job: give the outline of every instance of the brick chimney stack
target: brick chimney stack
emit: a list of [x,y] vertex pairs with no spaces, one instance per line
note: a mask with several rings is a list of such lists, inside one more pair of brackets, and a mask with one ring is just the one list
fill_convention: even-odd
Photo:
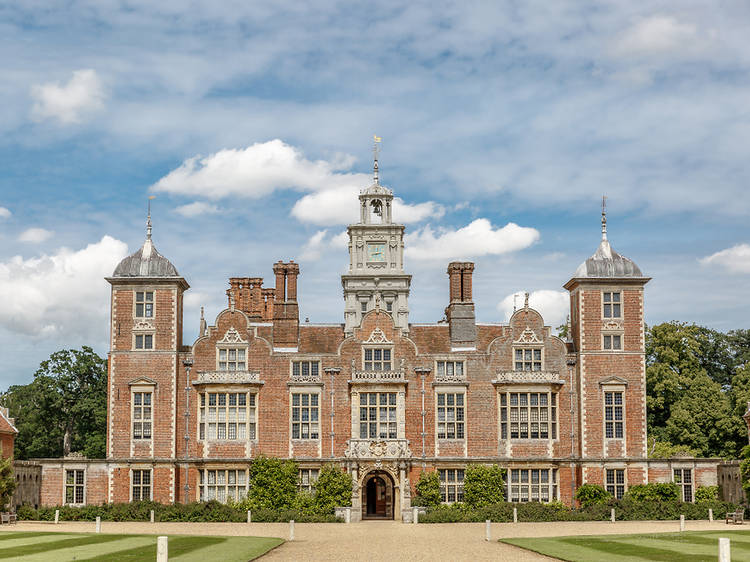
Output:
[[273,322],[273,342],[274,348],[298,348],[299,316],[297,298],[297,278],[299,274],[299,265],[292,261],[285,263],[280,261],[274,264],[273,269],[276,279],[275,298],[272,304]]
[[449,277],[450,304],[445,310],[449,325],[452,348],[476,348],[476,328],[474,304],[472,298],[472,277],[475,263],[469,262],[451,262],[448,266],[447,273]]
[[230,287],[227,291],[229,306],[231,307],[231,301],[233,296],[235,308],[244,312],[248,316],[250,320],[255,322],[268,321],[272,321],[272,313],[268,314],[267,295],[269,291],[273,293],[274,289],[267,289],[262,287],[263,283],[263,279],[259,277],[233,277],[229,279]]

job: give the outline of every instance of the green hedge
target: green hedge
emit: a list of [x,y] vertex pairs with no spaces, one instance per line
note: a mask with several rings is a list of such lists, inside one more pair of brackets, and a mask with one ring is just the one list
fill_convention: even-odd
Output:
[[[67,506],[43,507],[35,510],[29,506],[22,506],[17,510],[18,519],[25,520],[54,521],[55,510],[60,509],[60,521],[94,521],[98,515],[102,521],[150,521],[150,511],[154,509],[155,521],[162,522],[246,522],[247,518],[246,510],[215,501],[195,502],[187,504],[171,504],[167,505],[148,501],[140,502],[94,505],[77,507]],[[256,522],[286,522],[292,519],[298,522],[334,522],[338,521],[333,514],[321,514],[301,509],[291,508],[289,509],[260,509],[252,511],[252,519]]]
[[419,523],[472,522],[482,522],[488,520],[495,522],[511,522],[513,518],[513,507],[517,508],[518,520],[522,522],[569,521],[605,521],[610,519],[614,507],[616,520],[676,520],[683,514],[687,520],[708,520],[708,508],[712,508],[715,519],[723,518],[725,513],[736,510],[738,506],[727,502],[714,501],[697,503],[669,502],[637,502],[626,498],[620,501],[614,500],[575,509],[559,502],[544,503],[532,502],[515,503],[503,502],[479,508],[471,508],[465,504],[458,503],[449,505],[441,505],[428,509],[426,514],[420,515]]

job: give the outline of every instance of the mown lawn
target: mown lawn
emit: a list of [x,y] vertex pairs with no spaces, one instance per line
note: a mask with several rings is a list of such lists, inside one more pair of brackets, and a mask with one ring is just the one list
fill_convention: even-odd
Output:
[[677,533],[556,537],[548,538],[523,538],[501,539],[501,542],[517,546],[545,555],[569,561],[602,561],[613,562],[638,560],[695,562],[702,561],[716,561],[718,556],[718,537],[730,537],[732,561],[750,561],[750,531],[706,531],[689,531]]
[[[120,561],[155,560],[157,535],[133,535],[39,532],[2,532],[0,536],[0,559],[22,560],[28,562],[53,560],[59,562],[71,560],[82,561]],[[285,541],[279,538],[251,537],[183,536],[169,536],[169,560],[204,562],[211,560],[233,562],[246,562],[264,554]]]

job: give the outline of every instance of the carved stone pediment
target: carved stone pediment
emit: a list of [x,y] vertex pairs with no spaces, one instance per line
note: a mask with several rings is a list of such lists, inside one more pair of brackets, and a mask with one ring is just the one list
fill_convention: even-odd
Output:
[[247,340],[244,340],[236,329],[232,327],[228,329],[223,338],[216,343],[222,344],[233,343],[247,343]]
[[542,344],[543,342],[530,327],[527,326],[518,339],[512,343],[519,344]]
[[140,332],[144,331],[145,332],[154,331],[155,327],[151,321],[143,320],[136,322],[133,328],[133,332]]
[[614,331],[623,329],[622,323],[621,321],[609,320],[604,323],[602,329],[605,330],[610,330]]
[[362,343],[369,344],[378,344],[387,343],[389,344],[394,342],[388,340],[384,332],[378,327],[373,330],[367,340]]
[[412,453],[409,447],[408,439],[391,439],[387,440],[367,439],[350,439],[347,448],[344,453],[345,457],[353,459],[395,459],[412,458]]

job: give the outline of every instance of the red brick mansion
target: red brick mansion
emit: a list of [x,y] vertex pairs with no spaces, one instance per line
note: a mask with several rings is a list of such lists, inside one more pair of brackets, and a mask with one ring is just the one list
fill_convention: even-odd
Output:
[[716,484],[716,459],[647,460],[644,343],[644,289],[649,280],[633,262],[610,248],[603,214],[601,243],[564,284],[570,295],[569,336],[561,340],[527,302],[505,323],[477,324],[472,293],[473,263],[453,262],[447,265],[449,296],[444,320],[427,325],[409,322],[410,276],[404,266],[404,226],[393,222],[393,192],[379,184],[376,173],[374,184],[360,192],[359,221],[348,226],[350,270],[342,277],[345,315],[341,324],[299,323],[298,306],[298,263],[273,263],[275,287],[265,288],[261,277],[230,277],[226,307],[209,326],[202,317],[199,338],[189,346],[183,342],[183,297],[189,283],[152,244],[150,222],[143,247],[119,264],[110,278],[111,300],[107,458],[101,461],[74,457],[44,460],[41,504],[88,504],[152,499],[164,503],[237,498],[248,492],[248,467],[258,454],[298,460],[301,486],[312,487],[321,465],[333,461],[350,472],[354,478],[353,518],[399,518],[410,506],[414,485],[423,470],[437,470],[444,502],[462,501],[464,471],[468,463],[493,463],[507,469],[507,499],[514,502],[559,500],[571,504],[578,485],[597,482],[620,498],[630,484],[674,480],[682,485],[684,499],[691,501],[695,486]]

